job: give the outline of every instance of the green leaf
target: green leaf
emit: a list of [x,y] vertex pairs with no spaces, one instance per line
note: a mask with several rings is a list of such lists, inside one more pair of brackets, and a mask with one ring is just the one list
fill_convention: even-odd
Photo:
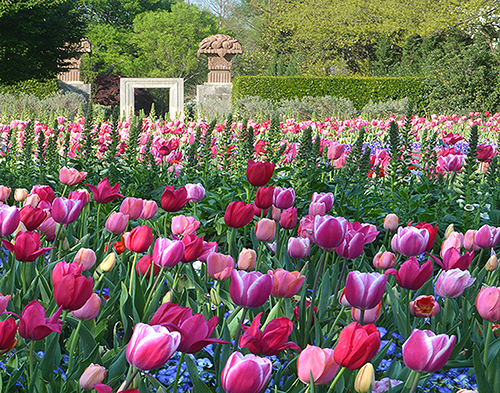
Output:
[[191,380],[194,386],[194,393],[211,393],[211,391],[204,382],[200,379],[197,366],[189,354],[184,357],[189,373]]

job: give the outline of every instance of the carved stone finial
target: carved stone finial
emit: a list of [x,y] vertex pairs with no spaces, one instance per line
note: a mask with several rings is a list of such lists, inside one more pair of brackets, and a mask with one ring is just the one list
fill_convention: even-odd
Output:
[[222,34],[218,34],[205,38],[199,45],[199,49],[197,53],[198,57],[202,54],[206,54],[208,57],[208,67],[210,71],[208,75],[208,83],[231,83],[231,73],[230,75],[232,57],[236,54],[241,54],[242,52],[241,44],[235,39],[227,35]]

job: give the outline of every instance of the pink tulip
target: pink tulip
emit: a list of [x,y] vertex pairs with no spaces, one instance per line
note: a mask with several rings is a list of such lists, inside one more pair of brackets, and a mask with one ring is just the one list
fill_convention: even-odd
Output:
[[121,212],[112,212],[106,221],[105,225],[105,229],[109,232],[113,234],[120,234],[124,232],[128,225],[130,216]]
[[255,269],[256,265],[256,260],[257,256],[255,251],[253,249],[249,249],[243,248],[239,255],[237,266],[238,264],[238,269],[247,271],[251,271]]
[[319,193],[314,192],[312,196],[311,204],[314,203],[320,203],[324,204],[325,208],[325,212],[329,212],[333,207],[334,201],[334,197],[333,193],[330,192],[326,193]]
[[475,241],[478,247],[483,248],[492,248],[496,246],[500,238],[500,228],[493,227],[488,225],[483,225],[477,232],[475,237]]
[[267,218],[263,218],[257,222],[255,226],[255,235],[257,239],[263,242],[270,242],[274,239],[276,231],[276,225],[275,221]]
[[82,201],[84,207],[85,206],[90,202],[90,193],[85,189],[79,189],[75,191],[70,191],[69,196],[68,194],[68,199],[74,199]]
[[399,286],[406,289],[417,290],[431,277],[433,270],[432,262],[430,260],[420,265],[416,257],[411,257],[400,266],[399,270],[393,269],[388,269],[385,273],[386,275],[390,274],[394,276]]
[[98,364],[90,364],[84,371],[81,376],[79,380],[80,387],[83,389],[92,390],[95,384],[101,384],[104,379],[106,375],[106,369]]
[[68,199],[63,197],[59,197],[54,199],[51,210],[52,218],[58,223],[64,224],[68,224],[74,222],[78,217],[83,207],[83,203],[79,200],[72,199]]
[[290,272],[280,268],[279,268],[274,271],[270,270],[267,273],[272,275],[273,279],[271,295],[275,297],[282,298],[290,298],[296,295],[300,290],[306,277],[302,275],[298,271]]
[[17,228],[19,224],[21,216],[20,211],[14,206],[8,206],[0,203],[0,236],[4,236],[3,237],[11,235]]
[[320,247],[324,249],[331,250],[338,246],[342,243],[346,236],[348,228],[347,221],[345,218],[339,217],[335,218],[327,215],[328,216],[316,216],[314,219],[313,234],[314,242]]
[[171,229],[173,234],[183,236],[190,235],[196,232],[200,225],[200,222],[193,217],[187,217],[183,215],[179,215],[172,218],[172,224]]
[[231,256],[213,252],[208,255],[207,260],[207,271],[209,276],[213,279],[220,281],[230,278],[235,265],[233,258]]
[[413,227],[399,227],[396,234],[392,237],[391,244],[392,250],[396,252],[405,256],[414,256],[422,254],[426,249],[428,243],[429,237],[429,232],[425,229],[420,229]]
[[290,237],[288,241],[288,253],[291,258],[303,259],[309,255],[310,251],[310,242],[308,238],[300,238]]
[[497,323],[500,322],[500,287],[482,287],[479,293],[476,298],[475,304],[479,314],[484,320]]
[[96,256],[95,252],[91,249],[87,248],[80,248],[74,258],[73,262],[75,262],[80,266],[82,266],[82,271],[89,271],[94,265],[96,261]]
[[171,357],[177,349],[181,340],[181,334],[178,332],[171,332],[165,327],[158,325],[152,326],[142,323],[136,324],[131,338],[127,346],[126,353],[127,361],[134,367],[140,370],[150,370],[158,368],[166,363]]
[[387,276],[377,273],[362,273],[358,271],[353,271],[348,274],[346,279],[345,292],[346,298],[351,306],[360,309],[371,309],[377,306],[382,299],[384,293],[387,280]]
[[390,213],[384,219],[384,221],[383,226],[385,230],[390,231],[395,231],[398,229],[399,221],[398,217],[396,214]]
[[324,203],[318,202],[311,202],[309,206],[309,209],[308,214],[312,216],[317,216],[315,215],[323,216],[325,215],[327,211]]
[[383,251],[385,252],[379,251],[375,256],[373,260],[373,265],[377,268],[382,270],[386,270],[392,268],[394,268],[396,264],[396,255],[388,251]]
[[185,186],[187,193],[187,199],[190,201],[195,202],[199,202],[205,198],[205,190],[202,184],[200,183],[196,183],[198,184],[186,184]]
[[298,236],[302,238],[307,238],[312,242],[314,242],[314,222],[315,218],[312,216],[307,215],[309,216],[304,216],[300,221],[299,226],[297,232]]
[[270,359],[266,358],[261,358],[252,354],[249,354],[245,356],[238,352],[233,352],[229,357],[223,370],[221,376],[222,387],[226,393],[261,393],[264,388],[268,383],[271,377],[272,371],[272,363]]
[[87,172],[80,172],[74,168],[71,168],[63,167],[60,169],[59,178],[60,182],[63,184],[72,186],[78,184],[87,176]]
[[11,188],[1,185],[0,186],[0,202],[4,203],[8,198],[11,192]]
[[457,268],[463,270],[467,270],[471,263],[474,256],[474,252],[466,252],[462,257],[456,248],[451,247],[446,250],[442,261],[438,258],[430,255],[437,264],[444,270],[449,270]]
[[248,273],[243,271],[239,271],[233,270],[231,275],[230,292],[231,299],[236,305],[248,308],[254,308],[262,306],[268,299],[272,291],[273,279],[270,274],[263,274],[259,272],[252,272]]
[[478,251],[482,248],[478,246],[475,241],[475,237],[478,231],[477,230],[473,230],[471,229],[466,232],[463,239],[463,247],[468,250],[474,251]]
[[337,372],[339,366],[334,359],[334,350],[329,348],[323,349],[316,346],[312,346],[308,344],[306,348],[302,351],[297,360],[297,371],[298,377],[303,383],[310,384],[311,382],[311,373],[313,380],[315,386],[324,385],[331,381]]
[[288,188],[288,189],[276,187],[274,190],[273,199],[273,204],[276,208],[281,209],[287,209],[293,206],[295,199],[295,192],[293,188]]
[[443,259],[446,252],[449,248],[454,248],[459,252],[460,252],[463,245],[463,241],[464,237],[462,233],[456,232],[452,232],[443,242],[441,246],[441,248],[440,255]]
[[143,200],[143,205],[141,213],[140,218],[144,220],[148,220],[154,217],[157,212],[158,208],[158,206],[156,202],[152,200]]
[[127,197],[122,202],[120,208],[120,212],[123,214],[128,215],[130,220],[135,220],[141,216],[144,203],[142,199]]
[[101,304],[101,300],[99,296],[95,293],[93,293],[84,305],[80,308],[76,310],[72,311],[72,315],[77,319],[87,321],[92,320],[96,318],[99,312]]
[[163,267],[173,267],[177,265],[181,260],[184,254],[185,247],[182,241],[178,240],[172,240],[164,238],[158,238],[155,243],[153,251],[153,259],[156,265]]
[[7,308],[9,302],[11,298],[11,295],[9,295],[3,296],[0,292],[0,314],[3,314]]
[[359,323],[368,324],[374,323],[380,318],[382,306],[382,305],[381,301],[377,306],[371,309],[369,309],[365,310],[365,312],[363,316],[363,321],[361,321],[361,310],[357,308],[352,307],[351,310],[351,316],[353,320]]
[[344,152],[345,148],[345,145],[340,143],[337,141],[330,141],[328,144],[328,148],[327,155],[328,159],[333,160],[337,160],[341,157]]
[[440,335],[435,335],[432,331],[415,329],[403,345],[402,350],[404,363],[409,369],[419,372],[433,373],[443,368],[448,361],[456,341],[456,336],[450,337],[444,334]]
[[54,191],[50,186],[42,185],[34,185],[31,190],[30,194],[34,194],[38,195],[40,201],[46,201],[50,203],[54,201],[55,196]]

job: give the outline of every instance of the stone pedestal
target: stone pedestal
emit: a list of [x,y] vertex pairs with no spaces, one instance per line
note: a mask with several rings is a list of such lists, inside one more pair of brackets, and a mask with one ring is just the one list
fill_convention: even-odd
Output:
[[220,122],[232,111],[232,83],[206,83],[203,85],[197,85],[197,108],[198,118],[203,118],[210,121],[216,116]]
[[91,85],[78,81],[65,82],[59,79],[59,83],[61,91],[68,92],[74,92],[83,95],[87,101],[90,99],[91,93]]

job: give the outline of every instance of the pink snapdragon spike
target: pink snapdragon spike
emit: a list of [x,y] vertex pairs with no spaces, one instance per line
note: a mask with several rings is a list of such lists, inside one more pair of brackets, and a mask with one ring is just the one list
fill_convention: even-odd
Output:
[[116,183],[112,188],[106,176],[98,185],[97,187],[89,184],[87,184],[93,193],[95,202],[102,204],[106,204],[120,197],[125,197],[119,193],[119,183]]
[[449,298],[456,298],[462,295],[465,289],[469,287],[474,283],[476,279],[472,278],[468,270],[462,270],[458,268],[454,269],[448,270],[441,272],[438,278],[435,285],[435,290],[437,295],[442,297]]
[[479,293],[476,298],[475,304],[479,314],[484,320],[492,322],[500,322],[500,287],[482,287]]
[[426,249],[429,239],[429,232],[425,229],[419,229],[415,227],[399,227],[396,234],[393,237],[391,241],[391,247],[393,251],[408,257],[422,254]]
[[255,355],[268,356],[275,355],[285,349],[294,349],[300,351],[300,347],[296,343],[287,341],[293,329],[293,324],[291,320],[285,317],[277,318],[270,321],[265,327],[263,331],[259,329],[262,313],[261,311],[253,320],[250,327],[246,327],[239,341],[239,345],[241,348],[248,347],[249,351]]
[[260,307],[268,300],[272,290],[273,282],[273,277],[269,274],[263,274],[259,272],[252,272],[248,273],[244,271],[239,271],[233,270],[231,275],[230,294],[232,300],[236,305],[248,308]]
[[221,376],[222,387],[226,393],[261,393],[270,380],[272,373],[272,363],[270,359],[266,358],[261,358],[255,355],[251,354],[245,356],[238,352],[233,352],[229,357],[223,370]]
[[382,299],[387,281],[387,276],[379,273],[362,273],[358,271],[352,271],[347,276],[345,290],[345,295],[350,305],[355,308],[369,310],[367,309],[372,309],[378,305]]
[[181,334],[178,332],[171,332],[165,327],[158,325],[152,326],[142,323],[138,323],[135,327],[131,338],[127,346],[126,353],[127,361],[134,367],[140,370],[150,370],[155,369],[165,364],[177,350],[181,340]]
[[386,275],[390,274],[394,276],[399,286],[406,289],[417,290],[431,277],[433,270],[432,262],[430,260],[420,265],[416,257],[411,257],[400,266],[399,270],[393,269],[388,269],[385,273]]
[[313,237],[316,244],[323,249],[332,250],[341,244],[345,238],[348,230],[347,220],[343,217],[321,216],[317,216],[314,218],[313,231]]
[[403,345],[402,350],[404,363],[409,369],[420,372],[434,373],[441,369],[448,361],[456,341],[456,336],[449,336],[444,334],[440,335],[435,335],[432,331],[415,329]]

